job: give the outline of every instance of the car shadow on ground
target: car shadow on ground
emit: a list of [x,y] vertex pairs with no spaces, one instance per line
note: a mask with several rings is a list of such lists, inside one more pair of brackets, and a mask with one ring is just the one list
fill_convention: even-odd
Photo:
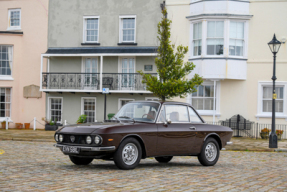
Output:
[[[180,168],[201,167],[205,167],[198,163],[188,162],[172,162],[166,163],[148,162],[144,162],[146,163],[141,163],[134,169],[160,169],[173,168],[177,167]],[[86,165],[79,165],[81,166],[73,165],[61,165],[61,168],[68,169],[74,168],[81,169],[85,169],[89,170],[93,169],[100,170],[108,170],[106,169],[113,170],[119,170],[113,162],[106,162],[108,163],[102,162],[98,163],[92,162],[92,164]]]

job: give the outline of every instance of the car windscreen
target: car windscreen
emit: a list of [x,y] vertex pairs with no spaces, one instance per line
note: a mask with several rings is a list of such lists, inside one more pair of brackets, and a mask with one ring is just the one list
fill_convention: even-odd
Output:
[[138,102],[136,103],[128,103],[123,106],[120,110],[114,117],[119,120],[130,120],[148,122],[155,122],[156,117],[160,106],[160,104],[155,102]]

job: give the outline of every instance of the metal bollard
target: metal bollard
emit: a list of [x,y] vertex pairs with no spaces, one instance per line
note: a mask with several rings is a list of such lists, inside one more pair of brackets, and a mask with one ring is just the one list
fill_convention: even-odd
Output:
[[34,128],[33,126],[35,132],[36,128],[36,117],[34,117]]

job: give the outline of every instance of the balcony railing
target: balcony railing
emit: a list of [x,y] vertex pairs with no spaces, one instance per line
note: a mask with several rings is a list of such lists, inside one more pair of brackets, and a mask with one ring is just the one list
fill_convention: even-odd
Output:
[[[138,73],[102,73],[102,80],[100,73],[42,73],[42,88],[48,90],[89,90],[101,91],[100,88],[102,84],[102,88],[109,88],[112,92],[113,90],[130,91],[146,91],[146,85],[142,83],[142,76]],[[157,73],[149,73],[154,76],[157,76]]]

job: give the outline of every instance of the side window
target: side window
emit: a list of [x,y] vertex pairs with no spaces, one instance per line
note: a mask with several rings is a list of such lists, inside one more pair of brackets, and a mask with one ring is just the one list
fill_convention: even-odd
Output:
[[166,117],[165,113],[166,115],[165,111],[165,107],[164,105],[161,109],[160,116],[158,118],[158,122],[163,123],[166,121]]
[[188,111],[187,107],[186,106],[178,105],[167,105],[165,106],[166,110],[166,118],[171,120],[171,122],[189,122]]
[[198,123],[202,123],[202,121],[194,111],[191,107],[188,107],[189,111],[190,122]]

